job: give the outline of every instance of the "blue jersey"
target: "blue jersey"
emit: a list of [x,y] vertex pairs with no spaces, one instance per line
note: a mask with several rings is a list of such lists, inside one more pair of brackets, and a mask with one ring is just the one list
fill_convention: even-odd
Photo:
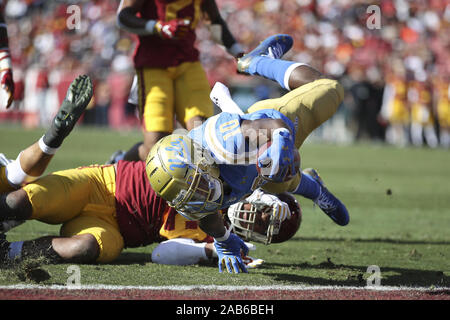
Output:
[[295,129],[293,123],[285,116],[281,113],[273,109],[266,109],[247,114],[242,115],[223,112],[206,120],[202,125],[190,131],[188,135],[210,152],[215,161],[219,166],[221,179],[225,182],[223,208],[227,207],[239,201],[266,182],[258,174],[256,166],[258,151],[256,146],[251,146],[242,134],[241,125],[243,120],[272,119],[282,119],[290,128],[294,137],[295,135]]

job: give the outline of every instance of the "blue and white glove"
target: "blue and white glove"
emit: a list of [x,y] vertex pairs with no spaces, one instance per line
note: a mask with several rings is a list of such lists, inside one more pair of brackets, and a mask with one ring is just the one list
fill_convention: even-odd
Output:
[[286,202],[281,201],[277,196],[270,194],[265,193],[265,192],[258,188],[251,195],[246,198],[246,201],[252,204],[259,210],[263,212],[267,212],[271,214],[273,218],[278,220],[282,222],[287,219],[290,219],[291,215],[292,215],[289,206]]
[[246,257],[248,253],[249,249],[243,240],[233,233],[228,229],[223,237],[219,239],[214,239],[214,245],[218,256],[218,260],[219,272],[222,273],[223,271],[223,264],[225,264],[228,273],[238,273],[242,272],[247,273],[247,269],[242,259],[241,254],[241,249]]
[[285,128],[280,128],[273,131],[270,147],[265,150],[259,157],[257,161],[263,176],[267,179],[274,182],[281,182],[285,181],[286,177],[294,172],[295,172],[294,155],[294,142],[291,134],[289,130]]

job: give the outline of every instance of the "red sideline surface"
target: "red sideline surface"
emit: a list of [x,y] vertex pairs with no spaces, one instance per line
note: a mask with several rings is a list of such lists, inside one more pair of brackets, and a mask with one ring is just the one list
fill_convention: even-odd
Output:
[[130,300],[128,299],[136,300],[450,300],[450,290],[446,289],[438,290],[387,290],[341,289],[313,289],[291,290],[222,290],[200,289],[185,290],[131,289],[63,289],[41,288],[21,288],[19,289],[12,288],[0,289],[0,300]]

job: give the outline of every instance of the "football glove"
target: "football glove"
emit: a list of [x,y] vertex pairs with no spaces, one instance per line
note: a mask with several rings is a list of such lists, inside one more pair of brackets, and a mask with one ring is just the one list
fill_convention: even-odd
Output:
[[246,202],[247,201],[255,206],[259,210],[266,212],[271,213],[273,217],[281,222],[291,217],[291,212],[288,204],[280,200],[277,196],[265,193],[260,189],[256,189],[250,196],[246,198]]
[[158,35],[164,39],[176,39],[184,37],[187,32],[189,28],[190,22],[188,19],[174,19],[166,22],[164,21],[157,21],[154,27]]
[[233,233],[229,233],[228,229],[229,236],[226,240],[220,241],[214,240],[214,245],[218,256],[218,260],[219,272],[222,273],[223,271],[223,264],[225,264],[228,273],[238,273],[242,272],[246,273],[248,272],[244,262],[243,262],[241,254],[241,250],[245,257],[248,253],[249,249],[242,239]]
[[8,50],[0,50],[0,88],[3,92],[3,94],[6,98],[5,106],[7,110],[11,105],[13,101],[14,95],[14,84],[13,80],[10,55]]
[[257,159],[259,165],[262,170],[264,178],[273,182],[282,182],[295,171],[294,154],[294,144],[292,136],[289,130],[285,128],[280,128],[273,131],[270,147],[265,150]]

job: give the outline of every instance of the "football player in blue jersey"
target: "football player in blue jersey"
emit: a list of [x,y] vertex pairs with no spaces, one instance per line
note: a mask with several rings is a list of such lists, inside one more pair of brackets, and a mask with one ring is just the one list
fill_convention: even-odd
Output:
[[[258,75],[277,82],[290,92],[279,98],[259,101],[250,107],[247,114],[223,112],[208,119],[200,126],[192,130],[187,134],[173,134],[160,140],[151,150],[146,161],[146,169],[149,180],[153,189],[181,214],[189,219],[200,220],[200,227],[212,231],[221,219],[216,217],[218,210],[228,207],[242,199],[258,188],[274,194],[289,192],[300,195],[312,200],[336,223],[343,226],[349,223],[349,215],[345,205],[327,189],[316,170],[312,169],[300,171],[300,157],[297,151],[311,132],[335,113],[344,96],[343,88],[337,81],[329,78],[307,64],[282,60],[281,57],[292,47],[293,41],[289,35],[276,35],[266,39],[255,49],[238,60],[238,72],[251,75]],[[239,240],[235,239],[215,242],[220,259],[220,252],[226,252],[225,259],[231,259],[239,254],[234,243]],[[211,97],[224,110],[232,109],[232,101],[225,89],[220,93]],[[226,234],[220,239],[229,239]]]

